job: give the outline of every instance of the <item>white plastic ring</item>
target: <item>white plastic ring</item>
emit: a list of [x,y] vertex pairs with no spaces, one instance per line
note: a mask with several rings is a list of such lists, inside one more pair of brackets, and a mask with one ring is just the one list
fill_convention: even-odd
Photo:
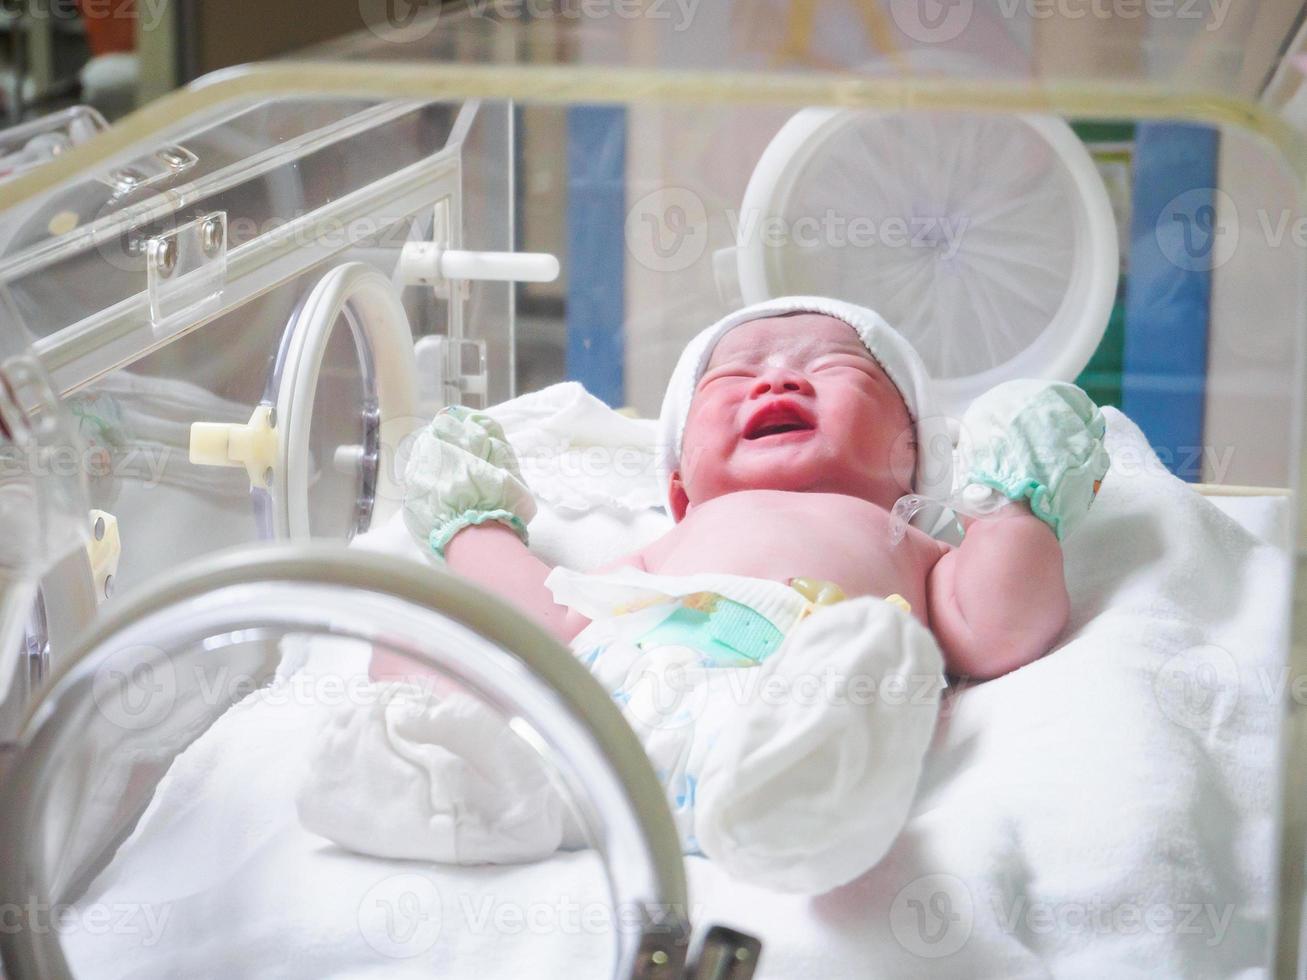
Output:
[[[417,422],[417,371],[410,323],[390,278],[374,267],[363,263],[349,263],[332,270],[313,288],[293,324],[277,402],[277,430],[280,461],[273,474],[274,530],[278,538],[307,539],[311,536],[308,516],[310,440],[317,380],[329,339],[342,314],[369,344],[374,365],[383,447],[391,449]],[[399,505],[398,479],[384,459],[378,468],[373,523],[389,518]]]

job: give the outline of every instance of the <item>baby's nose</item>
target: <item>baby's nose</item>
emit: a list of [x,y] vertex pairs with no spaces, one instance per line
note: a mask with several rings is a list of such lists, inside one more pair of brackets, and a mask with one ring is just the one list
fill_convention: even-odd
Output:
[[768,394],[794,393],[808,395],[814,393],[811,385],[804,373],[785,368],[770,368],[757,377],[751,393],[755,397]]

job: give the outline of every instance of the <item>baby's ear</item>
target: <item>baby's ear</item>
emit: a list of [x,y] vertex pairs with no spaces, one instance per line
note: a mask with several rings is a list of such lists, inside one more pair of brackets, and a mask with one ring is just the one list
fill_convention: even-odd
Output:
[[670,477],[668,494],[672,517],[678,523],[683,519],[688,509],[689,501],[679,471],[673,471]]

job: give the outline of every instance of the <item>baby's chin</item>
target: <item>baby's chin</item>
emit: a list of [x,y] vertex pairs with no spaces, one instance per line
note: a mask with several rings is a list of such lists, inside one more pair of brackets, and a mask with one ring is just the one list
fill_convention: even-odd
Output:
[[818,493],[838,493],[872,499],[879,486],[873,481],[850,478],[832,479],[834,474],[829,466],[751,466],[737,466],[713,482],[716,496],[734,492],[757,490]]

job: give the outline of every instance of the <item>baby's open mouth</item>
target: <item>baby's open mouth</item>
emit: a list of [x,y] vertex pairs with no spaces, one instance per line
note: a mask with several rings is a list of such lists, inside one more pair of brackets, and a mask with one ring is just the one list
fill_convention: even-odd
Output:
[[743,438],[750,441],[793,432],[811,431],[815,429],[815,425],[807,413],[792,403],[781,401],[773,401],[754,413],[745,426]]

